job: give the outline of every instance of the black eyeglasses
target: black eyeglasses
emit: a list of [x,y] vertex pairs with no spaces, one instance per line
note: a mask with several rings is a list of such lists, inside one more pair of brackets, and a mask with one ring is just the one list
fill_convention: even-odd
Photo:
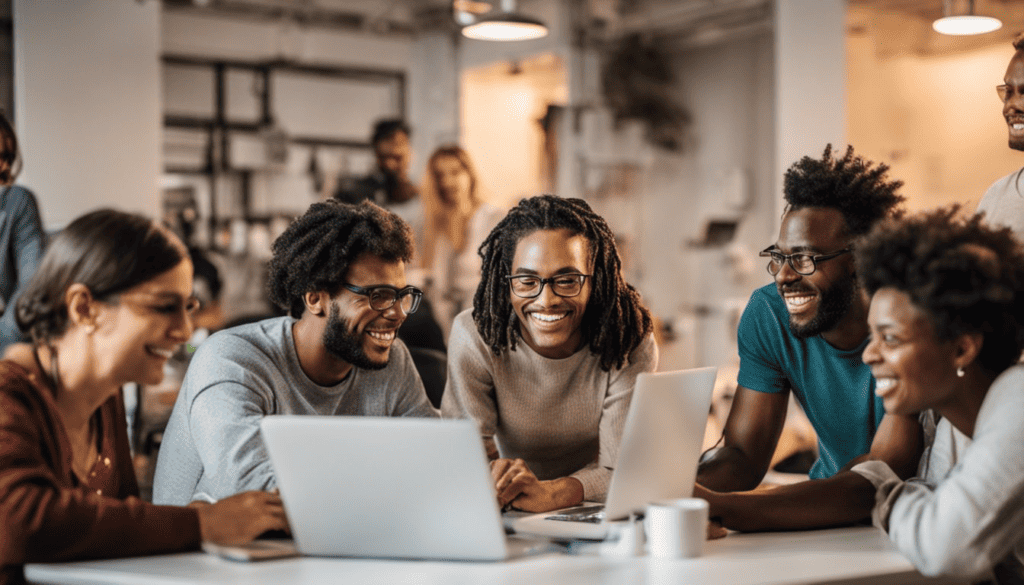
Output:
[[768,272],[774,276],[780,272],[783,265],[787,262],[796,273],[806,276],[811,275],[815,272],[817,263],[826,261],[853,251],[853,247],[848,247],[833,253],[825,254],[798,253],[790,254],[784,254],[772,246],[758,253],[760,257],[770,257],[767,267]]
[[1006,84],[996,86],[997,94],[1002,102],[1004,103],[1014,98],[1015,94],[1018,96],[1024,94],[1024,87],[1016,87]]
[[579,295],[586,279],[592,275],[577,273],[559,274],[549,278],[543,278],[533,275],[508,275],[504,277],[509,281],[513,294],[521,298],[534,298],[539,297],[546,283],[551,283],[553,292],[559,297],[570,298]]
[[343,287],[352,292],[367,297],[371,308],[382,313],[394,305],[401,298],[401,308],[408,315],[416,312],[422,299],[423,293],[420,289],[409,285],[401,289],[388,285],[376,285],[369,287],[362,287],[343,282]]

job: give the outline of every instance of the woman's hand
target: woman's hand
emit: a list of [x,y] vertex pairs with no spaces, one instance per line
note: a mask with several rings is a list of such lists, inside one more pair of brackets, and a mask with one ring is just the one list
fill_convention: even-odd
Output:
[[290,531],[280,496],[276,493],[256,491],[246,491],[218,501],[212,504],[204,502],[194,502],[188,505],[198,511],[202,540],[222,545],[235,545],[248,543],[269,530],[279,530]]
[[522,459],[498,459],[491,462],[491,470],[498,494],[499,504],[503,507],[510,503],[517,509],[532,512],[542,512],[572,506],[580,503],[583,499],[583,486],[577,479],[568,477],[545,481],[539,480]]

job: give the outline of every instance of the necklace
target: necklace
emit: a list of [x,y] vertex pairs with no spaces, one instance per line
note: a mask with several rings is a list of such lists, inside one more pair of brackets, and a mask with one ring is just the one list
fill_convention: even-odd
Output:
[[[90,416],[84,439],[79,441],[80,447],[84,447],[85,458],[81,463],[76,455],[82,451],[72,444],[72,468],[81,483],[88,483],[92,467],[102,459],[102,454],[97,444],[98,428],[96,417]],[[50,368],[44,368],[39,353],[40,345],[33,349],[33,356],[42,375],[46,379],[47,385],[51,387],[54,398],[64,389],[62,383],[57,365],[57,351],[52,347],[47,347],[50,354]],[[70,431],[65,424],[65,430],[70,441],[72,439]],[[94,448],[96,456],[92,456]]]

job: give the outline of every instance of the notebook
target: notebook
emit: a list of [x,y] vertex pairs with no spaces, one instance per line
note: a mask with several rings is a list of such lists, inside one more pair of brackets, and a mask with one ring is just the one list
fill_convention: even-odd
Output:
[[519,533],[571,539],[603,539],[613,532],[615,523],[628,518],[631,513],[642,512],[651,501],[692,496],[697,466],[708,417],[717,368],[707,367],[667,372],[639,374],[626,420],[614,471],[604,505],[588,503],[573,508],[538,514],[523,515],[506,520],[506,525]]
[[477,425],[473,421],[405,418],[282,415],[263,418],[261,427],[298,551],[305,555],[328,556],[494,561],[553,549],[547,540],[507,536],[503,527],[493,482]]

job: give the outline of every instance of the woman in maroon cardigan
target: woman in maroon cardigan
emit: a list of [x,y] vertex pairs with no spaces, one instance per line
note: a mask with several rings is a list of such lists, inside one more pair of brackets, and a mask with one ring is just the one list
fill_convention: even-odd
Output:
[[186,507],[155,506],[139,499],[129,451],[121,389],[128,381],[154,385],[162,379],[164,363],[177,347],[191,337],[191,312],[197,307],[192,292],[192,266],[186,247],[172,233],[144,217],[103,209],[75,220],[55,238],[32,282],[17,303],[17,324],[32,337],[33,345],[14,345],[0,364],[0,583],[24,581],[23,563],[150,554],[197,549],[202,539],[228,545],[246,542],[269,529],[288,529],[280,499],[272,493],[247,492],[217,502]]

